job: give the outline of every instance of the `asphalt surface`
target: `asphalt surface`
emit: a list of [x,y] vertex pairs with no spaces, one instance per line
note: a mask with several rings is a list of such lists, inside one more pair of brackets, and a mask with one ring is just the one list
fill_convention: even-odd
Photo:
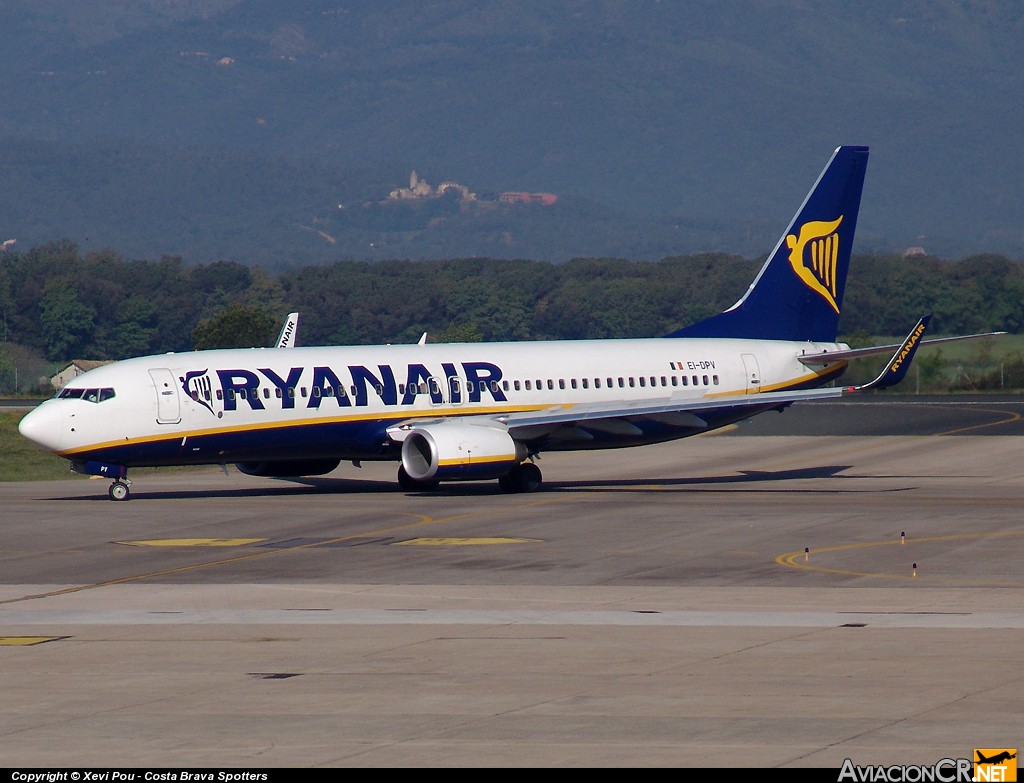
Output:
[[974,748],[1016,748],[1022,744],[1024,647],[1024,460],[1018,435],[1024,404],[1012,397],[956,400],[892,397],[856,403],[812,403],[765,415],[729,431],[641,449],[544,456],[544,492],[502,496],[493,482],[447,486],[432,494],[399,492],[392,465],[343,466],[330,476],[293,483],[212,470],[140,473],[127,503],[106,500],[106,482],[84,478],[0,485],[0,767],[204,767],[235,770],[274,767],[770,767],[839,769],[846,758],[856,765],[922,764],[971,756]]

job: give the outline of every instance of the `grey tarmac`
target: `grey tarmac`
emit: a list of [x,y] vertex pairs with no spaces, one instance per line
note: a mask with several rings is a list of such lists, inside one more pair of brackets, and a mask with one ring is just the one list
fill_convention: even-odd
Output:
[[[109,502],[105,482],[85,479],[0,485],[0,671],[0,767],[784,767],[840,768],[847,757],[856,765],[933,764],[944,758],[970,758],[974,749],[1024,745],[1024,522],[1024,450],[1016,434],[1022,405],[1008,397],[1006,402],[921,409],[795,407],[729,431],[647,448],[544,456],[545,490],[529,495],[501,495],[494,483],[454,485],[420,495],[397,490],[392,464],[343,465],[329,476],[297,482],[264,480],[216,469],[138,473],[128,502]],[[880,416],[902,424],[900,435],[859,434]],[[841,435],[816,434],[824,416]]]

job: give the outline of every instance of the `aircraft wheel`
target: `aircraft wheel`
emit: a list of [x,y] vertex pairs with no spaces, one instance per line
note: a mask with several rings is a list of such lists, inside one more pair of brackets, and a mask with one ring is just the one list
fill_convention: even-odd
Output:
[[412,478],[406,471],[403,465],[399,465],[397,480],[402,489],[409,492],[424,491],[429,491],[437,488],[440,482],[435,480],[429,480],[425,481]]
[[108,490],[108,494],[111,500],[118,501],[123,501],[129,499],[129,488],[128,484],[119,480],[112,483]]
[[502,492],[509,493],[522,493],[538,491],[542,484],[542,474],[537,465],[531,462],[524,462],[514,468],[506,475],[499,479],[499,486]]

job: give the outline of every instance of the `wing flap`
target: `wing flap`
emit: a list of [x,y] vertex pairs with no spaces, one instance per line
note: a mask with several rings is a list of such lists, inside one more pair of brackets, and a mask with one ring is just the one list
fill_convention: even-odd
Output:
[[829,387],[825,388],[690,398],[668,398],[598,404],[560,405],[537,411],[502,414],[494,418],[507,426],[514,435],[518,436],[527,429],[569,423],[589,426],[592,421],[605,427],[605,422],[640,417],[670,417],[686,426],[702,429],[708,425],[699,415],[702,410],[745,407],[753,409],[764,409],[800,401],[816,400],[840,397],[846,389]]

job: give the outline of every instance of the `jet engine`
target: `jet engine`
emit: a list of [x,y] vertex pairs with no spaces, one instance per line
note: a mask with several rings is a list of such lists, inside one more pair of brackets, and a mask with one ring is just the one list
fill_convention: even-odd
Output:
[[331,472],[339,465],[341,459],[323,458],[319,459],[285,460],[245,462],[235,463],[238,470],[247,475],[278,478],[321,475]]
[[477,480],[498,478],[507,474],[527,457],[527,449],[513,440],[506,430],[491,425],[447,422],[413,427],[404,437],[401,450],[402,467],[412,480],[422,482],[445,480]]

